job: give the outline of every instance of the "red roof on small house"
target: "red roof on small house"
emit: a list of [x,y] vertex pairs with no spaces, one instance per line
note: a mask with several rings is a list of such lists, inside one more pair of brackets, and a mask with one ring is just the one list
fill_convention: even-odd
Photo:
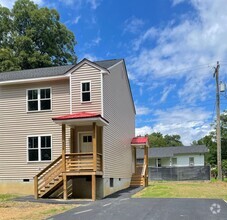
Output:
[[139,144],[137,145],[142,144],[140,145],[145,144],[148,142],[148,137],[134,137],[131,142],[131,144]]
[[69,114],[65,115],[52,118],[52,120],[63,120],[78,119],[93,118],[97,118],[97,117],[101,118],[107,122],[109,122],[100,115],[102,114],[95,113],[83,112],[79,112],[77,113]]

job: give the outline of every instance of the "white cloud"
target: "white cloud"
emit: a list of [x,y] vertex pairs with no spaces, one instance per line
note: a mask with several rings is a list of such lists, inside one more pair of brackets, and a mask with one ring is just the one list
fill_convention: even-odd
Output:
[[156,132],[160,132],[165,135],[166,133],[171,135],[175,134],[179,134],[184,145],[190,145],[193,140],[197,140],[204,136],[204,135],[208,134],[211,129],[210,125],[208,121],[211,116],[211,112],[205,110],[201,108],[195,108],[174,107],[176,108],[167,109],[166,111],[162,110],[156,110],[153,115],[154,119],[152,120],[155,121],[154,126],[150,127],[149,126],[145,126],[141,128],[136,129],[137,134],[143,135],[147,133]]
[[81,16],[77,16],[73,21],[73,24],[77,24],[81,18]]
[[173,5],[174,6],[179,4],[185,1],[186,0],[173,0],[172,6]]
[[92,42],[94,45],[98,45],[100,43],[101,39],[98,35],[96,38],[92,40]]
[[[203,100],[207,97],[209,92],[207,89],[212,82],[212,69],[207,65],[214,66],[217,60],[227,60],[227,43],[226,45],[227,33],[225,30],[227,29],[227,5],[225,0],[219,0],[215,1],[211,0],[204,1],[200,0],[191,0],[190,3],[195,10],[193,14],[190,12],[179,18],[177,22],[171,21],[162,28],[151,27],[144,31],[135,39],[133,39],[132,43],[134,50],[128,60],[128,68],[130,73],[134,75],[132,78],[136,81],[147,81],[148,79],[154,83],[163,79],[170,79],[183,80],[182,86],[177,93],[182,100],[189,102],[193,102],[197,100]],[[175,0],[172,5],[180,4],[183,1]],[[226,66],[222,66],[222,71],[226,71]]]
[[87,0],[87,1],[91,6],[91,8],[95,10],[100,4],[102,2],[99,0]]
[[148,126],[142,126],[144,127],[136,128],[135,132],[137,137],[138,136],[141,135],[141,136],[145,136],[144,135],[152,133],[152,128]]
[[[0,5],[2,5],[3,6],[11,9],[13,6],[16,0],[0,0]],[[43,5],[44,3],[44,1],[42,0],[33,0],[33,2],[39,5]]]
[[171,91],[177,86],[174,84],[172,84],[167,86],[163,89],[162,94],[162,95],[160,99],[160,103],[164,103],[162,102],[166,101],[166,99]]
[[92,54],[87,53],[83,55],[83,58],[85,58],[91,61],[95,61],[99,60],[97,56],[96,58],[96,56]]
[[141,106],[136,106],[136,114],[139,115],[146,115],[150,113],[151,111],[151,109],[147,107]]
[[144,21],[141,19],[137,18],[133,16],[134,17],[132,17],[128,19],[124,22],[124,32],[137,33],[139,31],[140,31],[144,24]]
[[95,10],[100,5],[101,1],[102,0],[59,0],[59,2],[68,6],[73,6],[75,8],[81,8],[82,6],[89,5],[91,9]]
[[157,36],[158,36],[158,30],[152,27],[147,30],[141,35],[133,42],[133,48],[134,50],[138,50],[142,44],[148,40],[153,39]]
[[102,40],[100,36],[98,36],[96,37],[90,41],[84,44],[84,48],[88,49],[96,46],[99,45],[100,41]]

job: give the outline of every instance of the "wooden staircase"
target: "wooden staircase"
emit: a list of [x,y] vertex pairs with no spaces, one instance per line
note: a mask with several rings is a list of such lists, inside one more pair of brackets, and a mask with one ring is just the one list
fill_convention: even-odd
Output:
[[[34,177],[34,194],[36,199],[40,198],[49,197],[55,196],[56,192],[58,194],[64,190],[63,183],[65,177],[66,183],[74,177],[72,176],[87,175],[93,175],[98,171],[100,176],[102,173],[102,154],[97,153],[95,161],[92,151],[91,153],[77,153],[65,154],[63,158],[62,154]],[[94,163],[96,168],[94,171]]]
[[62,186],[63,182],[62,163],[62,156],[60,156],[55,160],[38,174],[34,177],[35,191],[35,197],[38,198],[48,197],[50,195],[56,190],[60,187]]
[[139,186],[145,186],[147,185],[146,181],[147,177],[147,167],[145,163],[143,164],[137,164],[136,167],[136,171],[132,176],[130,186],[134,187]]
[[143,176],[142,176],[138,174],[133,174],[131,180],[130,186],[133,186],[131,187],[136,186],[143,186],[144,184],[144,180]]

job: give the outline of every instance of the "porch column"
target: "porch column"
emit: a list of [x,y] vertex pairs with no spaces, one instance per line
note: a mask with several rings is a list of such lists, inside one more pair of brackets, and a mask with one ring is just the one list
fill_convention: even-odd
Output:
[[95,122],[93,124],[93,142],[92,140],[93,146],[93,171],[97,171],[97,126]]
[[66,200],[68,199],[67,186],[67,178],[66,173],[63,173],[63,199]]
[[145,173],[145,186],[148,186],[148,148],[145,144],[144,148],[145,152],[144,159],[145,157],[145,164],[146,168]]
[[74,144],[75,132],[75,128],[70,128],[70,153],[76,152],[74,150]]
[[136,149],[138,148],[134,147],[134,162],[135,172],[133,173],[136,173],[137,162]]
[[95,201],[96,199],[96,176],[94,175],[92,175],[92,200]]
[[62,171],[65,172],[66,170],[65,156],[66,152],[66,128],[65,124],[62,124]]
[[66,200],[67,200],[67,181],[66,172],[65,174],[66,170],[66,163],[65,158],[66,160],[65,156],[66,152],[66,128],[65,124],[62,124],[62,170],[63,174],[62,172],[63,176],[63,199]]

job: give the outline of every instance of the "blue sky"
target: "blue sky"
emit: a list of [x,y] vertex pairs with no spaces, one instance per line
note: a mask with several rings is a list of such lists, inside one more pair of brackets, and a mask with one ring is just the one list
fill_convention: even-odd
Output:
[[[214,67],[218,59],[221,65],[220,72],[220,80],[226,81],[227,61],[227,5],[225,0],[145,0],[141,1],[135,0],[128,1],[112,0],[57,0],[53,1],[41,0],[34,0],[41,7],[45,6],[57,9],[61,16],[61,20],[70,30],[74,32],[78,43],[75,49],[79,61],[85,57],[92,60],[97,60],[119,58],[125,58],[137,112],[136,121],[136,134],[144,134],[154,132],[160,132],[164,134],[180,134],[184,144],[189,145],[192,141],[200,138],[208,133],[211,129],[210,123],[215,119],[215,82],[213,77]],[[0,4],[11,8],[15,1],[5,0],[0,0]],[[227,99],[221,95],[221,109],[224,110],[227,103]]]

